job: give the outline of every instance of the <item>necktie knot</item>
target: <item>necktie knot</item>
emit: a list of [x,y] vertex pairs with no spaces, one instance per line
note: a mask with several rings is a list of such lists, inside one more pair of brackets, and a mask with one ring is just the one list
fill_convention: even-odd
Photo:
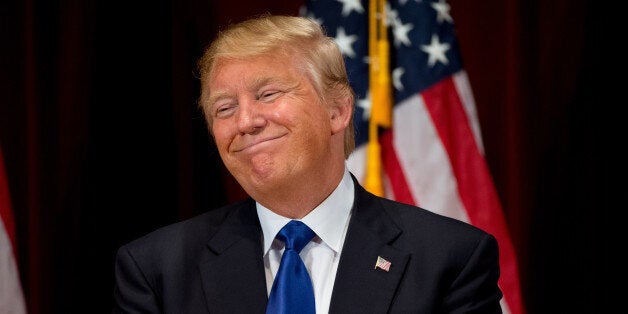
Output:
[[277,235],[277,238],[284,242],[286,250],[293,250],[297,252],[297,255],[311,240],[315,234],[309,227],[300,221],[292,220],[281,229]]
[[266,314],[291,314],[295,313],[306,314],[315,314],[315,304],[314,293],[311,279],[305,266],[299,255],[300,252],[306,245],[313,238],[315,234],[308,226],[299,221],[292,220],[279,231],[276,238],[284,242],[285,246],[280,265],[272,286],[266,310]]

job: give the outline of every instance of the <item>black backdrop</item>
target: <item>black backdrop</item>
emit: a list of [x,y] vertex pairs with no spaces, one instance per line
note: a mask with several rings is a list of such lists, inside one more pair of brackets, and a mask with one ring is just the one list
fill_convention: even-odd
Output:
[[[113,260],[117,246],[158,227],[244,197],[240,189],[224,171],[196,105],[199,87],[193,71],[196,59],[220,26],[263,12],[296,14],[301,1],[187,1],[9,0],[0,3],[0,144],[5,158],[18,236],[18,263],[30,313],[107,313],[111,309]],[[616,245],[601,218],[619,211],[610,207],[605,172],[613,164],[602,139],[612,140],[618,101],[605,74],[610,61],[607,11],[591,1],[473,1],[451,0],[452,14],[457,25],[463,57],[477,103],[488,162],[498,188],[519,261],[524,302],[530,313],[603,313],[612,300],[601,272],[607,267],[605,250]],[[613,271],[613,279],[623,278]]]

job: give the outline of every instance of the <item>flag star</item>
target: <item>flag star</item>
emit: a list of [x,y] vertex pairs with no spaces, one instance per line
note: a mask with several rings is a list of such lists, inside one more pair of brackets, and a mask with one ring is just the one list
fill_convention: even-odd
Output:
[[393,70],[392,73],[393,84],[396,90],[401,91],[405,88],[404,87],[401,81],[401,76],[405,73],[405,69],[402,67],[398,67]]
[[354,42],[358,40],[358,35],[347,35],[343,27],[338,27],[335,38],[334,39],[342,53],[342,54],[352,58],[355,57],[355,52],[352,46]]
[[359,13],[363,13],[364,12],[364,8],[362,6],[360,2],[360,0],[337,0],[337,1],[342,3],[343,6],[342,11],[342,16],[344,17],[348,16],[351,12],[355,10]]
[[384,24],[387,26],[389,26],[395,23],[395,22],[398,18],[398,12],[397,10],[393,10],[389,3],[390,2],[386,2],[385,7],[386,19],[385,17]]
[[371,105],[370,92],[367,92],[366,98],[358,99],[357,105],[358,107],[363,109],[363,113],[362,117],[363,121],[368,121],[370,117]]
[[411,42],[408,36],[408,34],[414,27],[412,23],[403,24],[403,22],[399,19],[394,21],[393,27],[394,43],[397,48],[400,44],[404,44],[406,46],[410,46]]
[[435,2],[431,4],[432,8],[434,8],[437,12],[437,20],[440,24],[444,21],[448,21],[449,23],[453,23],[453,20],[449,12],[450,10],[450,5],[446,3],[446,0],[439,0],[439,2]]
[[367,53],[365,56],[364,54],[363,60],[362,58],[363,63],[368,64],[366,65],[370,64],[370,58]]
[[450,48],[450,45],[447,43],[440,43],[437,35],[433,34],[431,39],[431,43],[428,45],[421,45],[421,50],[429,54],[428,65],[432,67],[439,61],[446,65],[448,64],[448,60],[445,54]]

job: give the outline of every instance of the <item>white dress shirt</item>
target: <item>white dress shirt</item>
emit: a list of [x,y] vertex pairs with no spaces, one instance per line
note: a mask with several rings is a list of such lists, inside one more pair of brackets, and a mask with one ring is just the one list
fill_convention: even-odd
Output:
[[[331,299],[331,295],[343,245],[354,200],[354,184],[346,167],[344,176],[335,190],[321,204],[300,220],[312,229],[316,235],[301,251],[300,255],[311,277],[314,291],[317,314],[328,313]],[[284,243],[274,238],[280,229],[292,219],[277,214],[256,202],[257,212],[263,232],[263,247],[267,289],[269,295],[278,270],[284,249]]]

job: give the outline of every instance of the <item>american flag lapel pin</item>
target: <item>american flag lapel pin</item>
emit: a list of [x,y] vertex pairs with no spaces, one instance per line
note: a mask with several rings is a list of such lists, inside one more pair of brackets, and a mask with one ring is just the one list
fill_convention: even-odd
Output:
[[380,256],[378,256],[374,269],[380,268],[381,269],[387,272],[389,271],[391,264],[391,262],[385,259]]

